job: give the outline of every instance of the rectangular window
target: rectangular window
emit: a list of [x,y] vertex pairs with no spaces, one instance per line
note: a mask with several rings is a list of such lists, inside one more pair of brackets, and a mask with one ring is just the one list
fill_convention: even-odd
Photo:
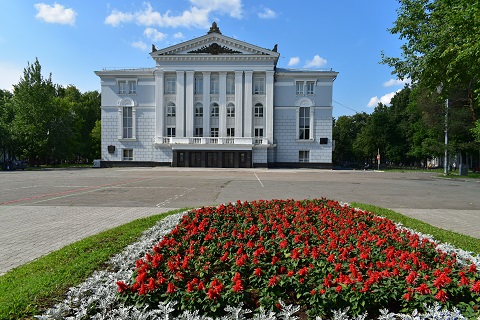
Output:
[[235,128],[227,128],[227,137],[234,137],[235,135]]
[[129,139],[133,138],[133,108],[131,107],[123,107],[123,116],[122,114],[123,119],[122,124],[123,122],[123,138],[125,139]]
[[175,77],[170,76],[165,78],[165,94],[175,94],[176,92],[176,77]]
[[227,87],[226,88],[226,94],[235,94],[235,80],[234,76],[227,76],[226,83]]
[[211,117],[219,117],[219,106],[216,104],[215,104],[211,106]]
[[118,81],[118,93],[121,94],[126,94],[127,92],[127,82],[125,81]]
[[167,127],[167,137],[175,137],[175,133],[176,133],[175,127]]
[[255,138],[263,138],[263,130],[264,132],[263,128],[254,128],[254,132]]
[[212,127],[210,130],[210,137],[218,137],[219,135],[219,128],[215,127]]
[[300,107],[299,112],[299,139],[302,140],[309,140],[310,138],[310,108],[308,107]]
[[195,137],[203,137],[203,129],[202,127],[199,127],[195,128]]
[[137,85],[136,81],[128,81],[128,94],[133,95],[131,94],[136,94],[136,91]]
[[211,75],[210,80],[210,94],[219,94],[219,76],[217,75]]
[[253,82],[253,94],[265,94],[265,78],[263,77],[254,77]]
[[203,76],[198,75],[200,76],[195,76],[194,81],[194,94],[203,94]]
[[307,151],[302,150],[300,151],[299,152],[299,162],[309,162],[309,153],[308,149]]
[[196,105],[195,110],[195,117],[203,117],[203,106],[199,105]]
[[174,104],[169,104],[171,105],[167,105],[167,117],[175,117],[176,115],[176,108]]
[[296,95],[304,95],[304,82],[302,81],[297,81],[296,84]]
[[307,95],[313,95],[315,92],[315,82],[311,81],[307,81]]
[[123,160],[126,161],[133,161],[133,149],[123,149]]

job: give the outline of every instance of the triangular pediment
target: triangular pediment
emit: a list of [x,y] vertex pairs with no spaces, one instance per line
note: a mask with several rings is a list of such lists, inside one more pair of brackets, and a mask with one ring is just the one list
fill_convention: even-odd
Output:
[[264,48],[229,37],[225,36],[218,32],[209,32],[208,34],[182,43],[161,49],[156,49],[154,45],[150,54],[154,59],[169,56],[187,56],[210,55],[214,56],[221,55],[242,55],[269,56],[273,58],[278,58],[279,54],[276,50],[276,45],[272,50]]

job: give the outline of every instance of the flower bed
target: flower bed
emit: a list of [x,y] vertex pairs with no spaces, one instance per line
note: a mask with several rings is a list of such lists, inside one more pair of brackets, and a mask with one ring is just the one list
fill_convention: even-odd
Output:
[[120,300],[126,305],[142,306],[147,309],[163,303],[177,302],[176,314],[188,310],[211,316],[223,316],[227,307],[242,304],[250,310],[262,309],[280,311],[279,299],[287,304],[300,306],[299,317],[333,316],[333,310],[349,308],[353,315],[368,313],[369,317],[379,316],[382,308],[396,312],[411,312],[415,309],[423,310],[425,305],[438,303],[448,309],[458,308],[467,317],[480,316],[480,277],[475,263],[458,260],[456,255],[438,250],[436,243],[411,232],[399,228],[390,220],[325,199],[300,201],[284,200],[241,202],[189,211],[169,234],[165,235],[143,258],[137,260],[131,281],[117,281]]

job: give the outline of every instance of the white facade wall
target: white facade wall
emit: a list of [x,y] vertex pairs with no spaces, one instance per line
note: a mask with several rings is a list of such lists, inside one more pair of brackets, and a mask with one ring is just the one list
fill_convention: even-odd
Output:
[[[123,161],[123,149],[132,149],[134,162],[155,162],[163,164],[176,164],[175,152],[204,152],[208,151],[231,152],[251,152],[251,165],[272,166],[276,164],[299,164],[299,151],[308,151],[309,155],[307,161],[313,164],[332,165],[332,101],[333,81],[338,73],[329,71],[275,69],[279,53],[223,36],[217,31],[201,37],[160,50],[154,49],[151,55],[156,62],[155,68],[144,69],[112,70],[96,71],[102,82],[102,161]],[[299,140],[299,111],[301,107],[310,108],[310,140]],[[133,137],[128,139],[122,138],[122,111],[124,106],[133,107]],[[213,101],[220,105],[218,125],[219,141],[210,140],[210,106]],[[194,104],[199,101],[203,103],[203,137],[194,137]],[[173,124],[176,130],[175,137],[167,137],[166,105],[170,100],[176,105],[176,119]],[[315,83],[315,93],[297,94],[296,82]],[[166,77],[174,75],[176,79],[176,94],[164,94]],[[203,95],[193,94],[195,75],[204,75]],[[137,90],[133,93],[119,92],[119,82],[134,81]],[[264,77],[265,93],[259,94],[252,93],[257,76]],[[219,94],[209,94],[211,75],[219,75]],[[253,115],[256,102],[263,105],[264,120],[259,122]],[[235,94],[225,94],[227,76],[235,79]],[[226,106],[229,102],[235,104],[235,119],[226,118]],[[255,129],[263,121],[263,139],[254,139]],[[226,127],[235,126],[235,140],[228,140]],[[207,50],[221,50],[214,54]],[[111,146],[116,148],[112,153]]]

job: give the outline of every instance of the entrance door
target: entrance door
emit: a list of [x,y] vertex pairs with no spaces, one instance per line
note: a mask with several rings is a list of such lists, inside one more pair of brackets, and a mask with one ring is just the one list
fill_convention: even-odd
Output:
[[233,152],[223,152],[223,167],[231,168],[235,166],[235,162],[234,159],[235,153]]
[[216,152],[207,152],[206,156],[207,156],[206,168],[207,167],[218,167],[218,153]]
[[191,152],[190,155],[190,167],[200,167],[202,166],[201,161],[201,157],[202,153],[200,152]]

